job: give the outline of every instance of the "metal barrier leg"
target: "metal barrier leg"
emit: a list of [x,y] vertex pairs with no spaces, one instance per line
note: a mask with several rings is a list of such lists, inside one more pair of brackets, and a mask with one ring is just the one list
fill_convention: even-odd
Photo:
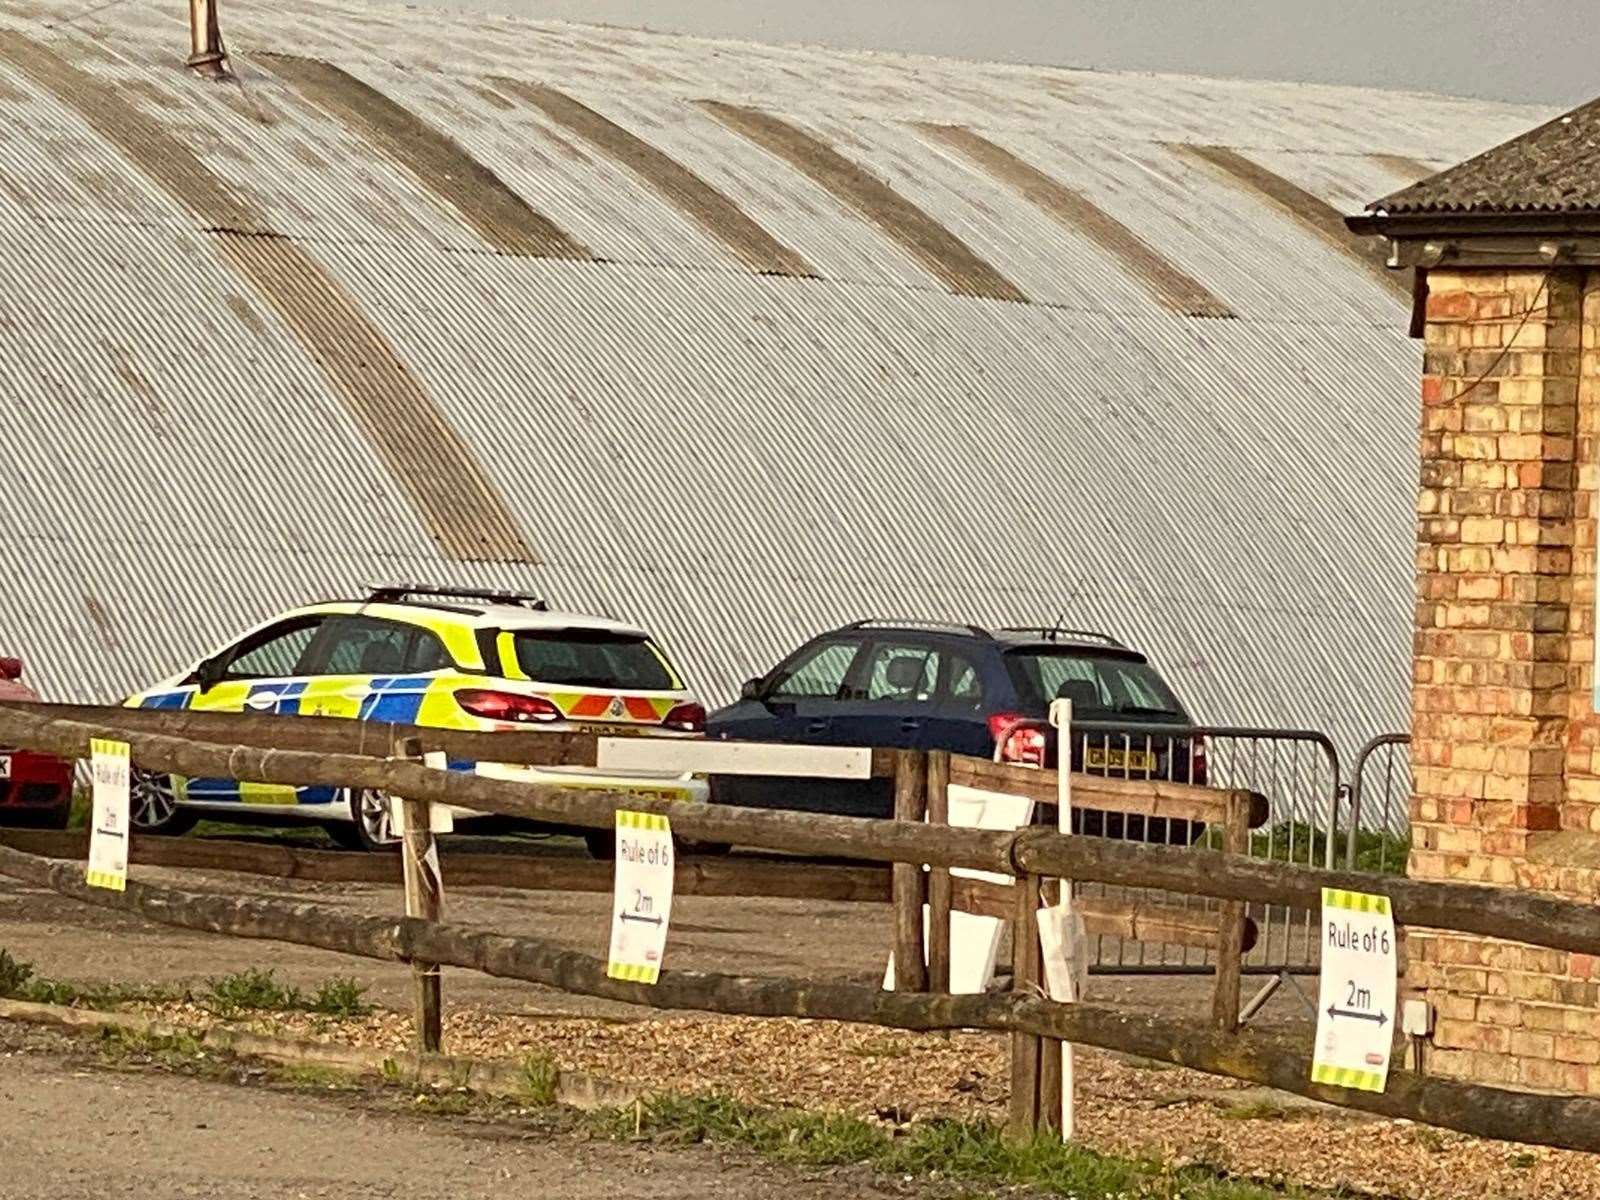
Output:
[[1242,1008],[1239,1014],[1239,1025],[1245,1024],[1258,1013],[1282,985],[1285,975],[1281,973],[1276,976],[1270,977]]

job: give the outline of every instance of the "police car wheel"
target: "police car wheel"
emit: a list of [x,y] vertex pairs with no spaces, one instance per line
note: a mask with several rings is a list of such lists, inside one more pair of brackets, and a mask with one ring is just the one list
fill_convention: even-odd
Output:
[[346,849],[368,852],[392,852],[398,848],[400,842],[391,829],[387,794],[371,789],[345,789],[344,795],[351,810],[352,820],[327,822],[324,827],[335,842]]
[[189,832],[199,821],[197,813],[178,807],[171,777],[134,768],[130,772],[130,800],[129,819],[135,832],[176,836]]

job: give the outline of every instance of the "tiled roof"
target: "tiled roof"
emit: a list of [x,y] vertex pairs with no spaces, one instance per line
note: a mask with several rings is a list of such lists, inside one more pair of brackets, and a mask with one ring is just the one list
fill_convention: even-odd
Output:
[[1391,215],[1461,213],[1494,214],[1600,212],[1600,102],[1599,98],[1522,135],[1373,203],[1369,209]]

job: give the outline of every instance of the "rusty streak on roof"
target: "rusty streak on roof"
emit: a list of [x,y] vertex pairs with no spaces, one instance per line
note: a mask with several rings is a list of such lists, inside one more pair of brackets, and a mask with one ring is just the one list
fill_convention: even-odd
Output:
[[975,253],[964,241],[907,198],[810,132],[762,110],[718,101],[700,100],[701,107],[736,132],[791,164],[903,247],[954,293],[973,297],[1026,303],[1027,297],[999,271]]
[[1390,270],[1386,265],[1387,253],[1381,241],[1350,233],[1338,208],[1228,146],[1180,144],[1172,147],[1175,151],[1214,167],[1234,183],[1271,201],[1331,245],[1365,266],[1378,278],[1408,297],[1411,293],[1411,273]]
[[348,293],[298,244],[273,232],[251,201],[225,184],[184,143],[147,115],[120,99],[112,87],[62,57],[56,50],[15,31],[0,30],[0,55],[72,109],[124,156],[139,172],[199,218],[225,260],[258,289],[316,359],[371,444],[404,487],[442,552],[455,560],[535,561],[514,516],[453,428]]
[[797,252],[782,244],[746,213],[731,197],[661,150],[576,99],[556,89],[529,81],[501,77],[490,80],[494,86],[538,107],[547,117],[584,139],[621,166],[634,173],[663,198],[729,248],[752,270],[766,274],[817,278],[819,273]]
[[593,259],[588,249],[531,206],[457,142],[375,88],[333,64],[317,59],[272,53],[256,56],[258,61],[334,117],[361,133],[371,144],[459,214],[496,250],[509,254],[558,259]]
[[1079,232],[1115,258],[1131,274],[1140,280],[1160,303],[1177,312],[1195,317],[1232,318],[1236,314],[1203,284],[1164,257],[1134,231],[1079,192],[1047,174],[981,134],[962,126],[919,123],[919,130],[960,153],[992,177],[1017,189],[1024,197],[1068,228]]

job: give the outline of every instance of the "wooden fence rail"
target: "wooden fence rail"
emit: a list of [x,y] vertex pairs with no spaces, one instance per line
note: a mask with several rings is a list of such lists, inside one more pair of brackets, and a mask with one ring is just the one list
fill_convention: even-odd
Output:
[[1013,833],[648,799],[631,793],[568,788],[553,784],[500,780],[367,756],[214,745],[111,726],[57,720],[0,706],[0,744],[22,745],[68,756],[86,756],[91,737],[119,738],[132,744],[134,762],[152,769],[197,777],[241,778],[270,783],[367,787],[462,808],[565,825],[610,829],[619,806],[663,813],[685,837],[702,842],[743,844],[792,853],[875,862],[924,864],[1145,888],[1203,897],[1318,909],[1323,887],[1383,893],[1391,897],[1396,923],[1477,934],[1557,950],[1600,955],[1600,921],[1592,904],[1499,887],[1320,869],[1209,851],[1068,836],[1035,826]]
[[665,970],[654,987],[611,980],[602,961],[540,939],[502,935],[405,918],[359,917],[322,905],[184,891],[130,882],[125,893],[89,888],[75,864],[56,863],[0,846],[0,873],[89,904],[128,911],[169,926],[242,937],[275,940],[384,961],[427,961],[586,995],[655,1007],[763,1017],[796,1017],[866,1023],[910,1030],[980,1029],[1054,1039],[1121,1052],[1223,1075],[1390,1117],[1411,1119],[1476,1135],[1600,1153],[1600,1099],[1523,1093],[1392,1070],[1383,1093],[1351,1092],[1311,1083],[1309,1054],[1290,1037],[1256,1031],[1225,1033],[1207,1023],[1159,1018],[1083,1003],[1063,1004],[1017,994],[951,996],[888,992],[870,986]]
[[[65,720],[57,710],[0,705],[0,742],[80,758],[95,736],[128,741],[136,765],[159,772],[275,783],[369,788],[404,797],[413,820],[431,803],[567,826],[612,828],[618,807],[663,813],[686,839],[893,865],[875,872],[896,902],[896,964],[915,988],[925,988],[922,904],[985,904],[997,898],[944,878],[934,891],[922,869],[967,868],[1010,876],[1014,928],[1029,928],[1045,882],[1056,879],[1154,889],[1223,901],[1219,911],[1180,931],[1172,912],[1101,910],[1099,919],[1145,924],[1217,949],[1220,971],[1211,1023],[1147,1019],[1085,1004],[1057,1005],[1021,989],[1008,995],[933,995],[840,984],[666,971],[654,988],[609,980],[602,961],[540,941],[455,928],[437,920],[357,918],[313,904],[187,892],[132,883],[122,895],[86,887],[76,868],[0,846],[0,871],[93,904],[130,909],[162,923],[238,936],[275,939],[374,958],[459,966],[572,991],[666,1008],[861,1021],[912,1029],[980,1028],[1013,1034],[1035,1129],[1052,1084],[1028,1049],[1051,1038],[1171,1061],[1372,1111],[1481,1134],[1600,1151],[1600,1099],[1538,1096],[1393,1072],[1385,1093],[1354,1093],[1309,1083],[1309,1055],[1286,1039],[1236,1031],[1239,955],[1250,931],[1242,907],[1247,901],[1316,910],[1325,887],[1387,894],[1397,923],[1477,934],[1560,950],[1600,954],[1600,922],[1590,904],[1478,885],[1428,882],[1259,861],[1241,856],[1249,826],[1265,818],[1254,794],[1169,784],[1090,780],[1084,806],[1172,819],[1224,823],[1228,853],[1066,836],[1044,827],[990,831],[924,823],[928,779],[1043,799],[1047,774],[968,759],[872,754],[872,772],[894,771],[902,820],[874,820],[650,800],[628,791],[604,791],[438,770],[370,747],[333,749],[343,735],[320,728],[309,740],[299,737],[300,718],[272,726],[297,746],[196,741],[199,713],[173,726],[131,710],[92,709],[89,720]],[[425,734],[407,750],[440,749],[452,756],[504,761],[505,738],[552,737],[562,763],[593,762],[603,743],[577,735],[472,734],[473,743]],[[1024,989],[1038,980],[1037,942],[1030,936],[1015,957],[1015,976]],[[925,960],[946,970],[948,950],[936,937]],[[269,736],[258,718],[241,718],[255,740]],[[521,755],[548,764],[534,742]]]

